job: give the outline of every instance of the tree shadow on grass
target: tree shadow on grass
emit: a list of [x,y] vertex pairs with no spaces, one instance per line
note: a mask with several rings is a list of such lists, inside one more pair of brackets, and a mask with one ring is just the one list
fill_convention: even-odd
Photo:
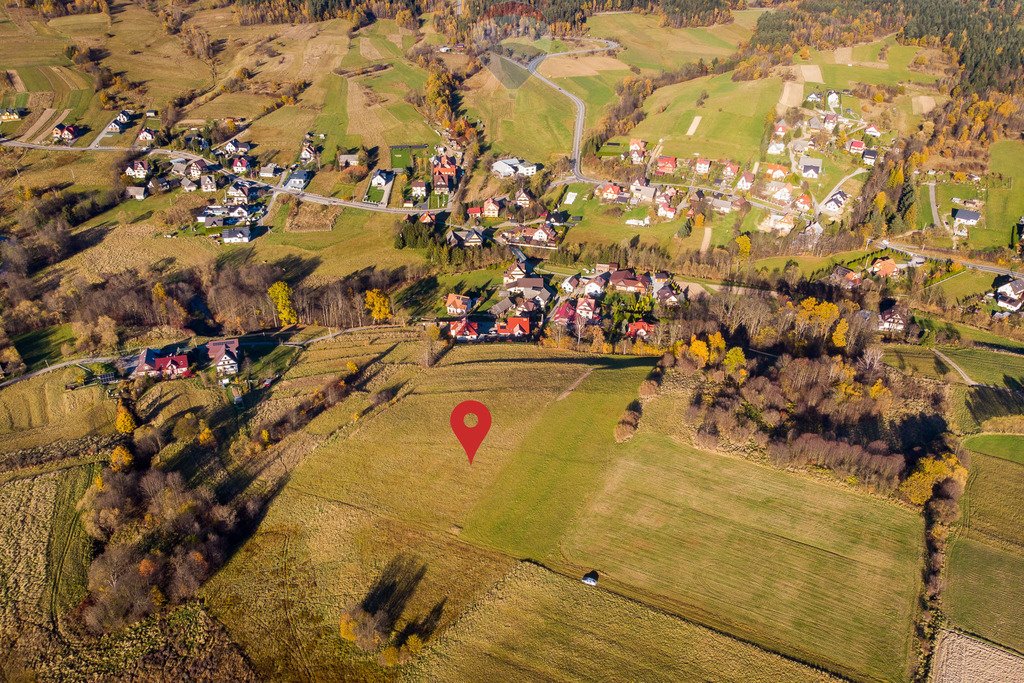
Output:
[[[380,630],[384,633],[391,633],[426,573],[427,565],[409,556],[399,554],[392,559],[371,587],[359,606],[366,612],[379,618]],[[429,614],[423,621],[424,625],[430,618]],[[417,620],[409,625],[421,622]]]

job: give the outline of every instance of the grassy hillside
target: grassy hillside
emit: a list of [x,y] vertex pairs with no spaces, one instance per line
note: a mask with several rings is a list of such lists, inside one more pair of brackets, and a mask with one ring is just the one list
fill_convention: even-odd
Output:
[[493,57],[488,65],[466,82],[465,105],[471,119],[479,119],[484,125],[485,136],[495,150],[548,164],[559,156],[566,156],[571,152],[572,144],[573,107],[569,100],[553,92],[551,88],[535,78],[531,78],[525,69],[504,60]]
[[651,71],[665,71],[674,69],[687,62],[696,62],[699,58],[709,62],[716,57],[723,58],[734,53],[738,44],[751,36],[756,19],[764,10],[747,10],[733,13],[737,17],[734,23],[706,27],[677,29],[660,25],[660,20],[658,16],[626,13],[593,15],[587,19],[588,32],[590,36],[615,40],[624,48],[618,57],[628,65]]
[[564,680],[570,672],[578,680],[602,680],[612,676],[636,680],[797,681],[827,680],[824,674],[746,644],[602,590],[594,589],[531,564],[520,564],[480,601],[476,608],[441,637],[408,674],[408,680]]
[[[605,633],[592,654],[596,668],[630,677],[671,643],[693,643],[694,650],[677,663],[682,677],[735,678],[733,653],[714,665],[705,655],[718,637],[601,593],[583,613],[537,626],[515,605],[587,603],[591,598],[551,579],[499,582],[517,559],[532,558],[572,577],[596,567],[604,587],[796,658],[856,677],[902,680],[909,666],[911,625],[919,574],[921,523],[917,515],[879,499],[738,459],[704,453],[685,445],[682,396],[672,392],[648,405],[639,435],[629,444],[615,445],[611,429],[650,367],[650,360],[579,356],[526,346],[455,347],[439,365],[426,371],[414,364],[415,350],[389,352],[380,369],[381,384],[396,387],[398,398],[352,423],[363,409],[354,403],[318,418],[317,433],[332,435],[299,465],[259,530],[207,589],[207,600],[261,668],[270,673],[298,670],[328,676],[375,672],[377,663],[336,638],[337,620],[344,605],[360,598],[393,563],[424,568],[397,628],[438,608],[436,644],[415,671],[444,679],[479,665],[499,676],[521,661],[516,652],[537,652],[535,678],[556,665],[550,653],[578,651],[583,633]],[[468,397],[486,402],[495,420],[471,467],[446,424],[451,407]],[[666,645],[637,648],[606,621],[621,613],[623,619],[665,620]],[[784,671],[787,665],[759,652],[773,662],[766,671]],[[474,645],[481,634],[494,634],[487,646]],[[462,619],[488,624],[465,630]],[[743,647],[727,640],[727,654]]]
[[[699,155],[714,159],[726,157],[742,163],[758,160],[767,114],[774,109],[782,90],[782,80],[774,78],[753,82],[734,82],[728,74],[694,80],[659,89],[645,103],[647,118],[632,130],[629,136],[647,139],[653,144],[664,137],[663,153],[679,156]],[[701,120],[692,136],[685,135],[697,115]],[[695,104],[705,91],[708,95],[706,102],[699,109]]]

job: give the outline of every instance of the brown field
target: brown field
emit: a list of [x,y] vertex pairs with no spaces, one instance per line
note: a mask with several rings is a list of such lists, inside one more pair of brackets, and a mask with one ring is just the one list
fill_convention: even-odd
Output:
[[541,74],[550,78],[555,78],[581,76],[594,76],[605,71],[623,71],[628,70],[628,66],[617,58],[605,55],[586,55],[578,57],[566,56],[548,58],[543,61],[538,69]]
[[783,112],[791,107],[799,107],[803,102],[804,96],[802,83],[793,81],[788,81],[784,83],[783,90],[778,106],[779,111]]
[[16,70],[7,70],[7,74],[16,92],[26,92],[27,90],[20,76]]
[[111,429],[115,406],[100,387],[92,387],[69,391],[64,390],[65,383],[73,381],[82,373],[75,370],[62,370],[23,381],[0,390],[0,451],[9,451],[47,444],[57,440],[75,439],[94,433],[106,433]]
[[348,123],[346,133],[350,136],[362,136],[364,146],[371,147],[376,146],[383,150],[386,146],[383,126],[381,121],[382,109],[373,105],[370,101],[374,94],[356,79],[349,79],[347,100],[348,110]]
[[824,82],[820,66],[816,65],[802,65],[797,68],[800,77],[804,82],[817,83],[822,83]]
[[838,64],[847,64],[853,62],[853,48],[848,46],[849,47],[840,47],[835,49],[834,54],[834,61]]
[[939,635],[931,679],[931,683],[1024,683],[1024,656],[1012,653],[983,641],[955,631],[944,631]]
[[915,115],[922,115],[930,113],[936,107],[936,101],[934,96],[922,95],[917,95],[912,98],[912,110]]

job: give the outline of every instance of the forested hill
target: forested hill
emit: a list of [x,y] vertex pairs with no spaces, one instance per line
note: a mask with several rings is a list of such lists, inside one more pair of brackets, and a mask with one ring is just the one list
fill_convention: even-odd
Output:
[[964,71],[962,86],[968,92],[980,93],[993,89],[1005,92],[1024,92],[1021,76],[1024,72],[1024,19],[1020,2],[1010,2],[1006,0],[954,2],[946,0],[903,0],[908,19],[904,33],[906,40],[933,45],[951,47],[957,51]]
[[529,0],[510,2],[506,0],[469,0],[468,5],[471,18],[490,19],[528,14],[541,17],[550,26],[568,29],[578,28],[585,23],[586,16],[603,11],[621,11],[640,10],[664,14],[666,24],[677,27],[707,25],[731,21],[730,8],[737,6],[738,0]]
[[963,68],[958,88],[965,93],[984,93],[993,89],[1014,94],[1022,91],[1021,75],[1024,71],[1024,19],[1019,2],[1011,5],[1008,1],[965,0],[959,3],[946,0],[803,0],[764,14],[760,18],[739,70],[746,77],[753,77],[772,64],[787,61],[802,48],[829,49],[867,41],[896,32],[902,41],[950,50]]

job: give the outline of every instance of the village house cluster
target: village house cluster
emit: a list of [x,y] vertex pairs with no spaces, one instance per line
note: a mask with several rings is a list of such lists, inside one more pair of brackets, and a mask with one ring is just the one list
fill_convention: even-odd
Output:
[[166,353],[156,349],[146,348],[141,351],[131,372],[131,377],[145,377],[168,380],[190,377],[203,368],[212,368],[218,377],[229,377],[239,373],[241,354],[239,339],[230,339],[210,341],[192,353],[186,352]]

